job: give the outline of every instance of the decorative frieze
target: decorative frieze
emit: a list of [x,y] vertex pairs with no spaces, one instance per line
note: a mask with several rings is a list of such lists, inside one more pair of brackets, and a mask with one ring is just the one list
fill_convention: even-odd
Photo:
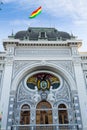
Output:
[[23,56],[34,57],[44,57],[51,56],[49,57],[60,56],[64,56],[62,57],[66,56],[70,56],[71,54],[70,49],[16,49],[15,51],[15,55],[19,56]]

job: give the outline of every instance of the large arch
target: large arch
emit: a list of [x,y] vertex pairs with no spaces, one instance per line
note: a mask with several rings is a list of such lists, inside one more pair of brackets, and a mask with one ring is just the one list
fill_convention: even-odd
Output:
[[12,88],[11,89],[12,91],[16,91],[17,89],[17,87],[19,83],[22,79],[22,78],[28,74],[33,72],[37,70],[39,72],[41,70],[48,70],[57,74],[60,74],[63,78],[64,76],[64,80],[65,78],[68,83],[71,89],[72,90],[76,90],[76,84],[74,80],[71,75],[67,72],[68,71],[63,68],[57,65],[51,63],[47,63],[44,65],[37,63],[35,64],[31,64],[30,66],[28,65],[21,70],[15,77],[12,83]]

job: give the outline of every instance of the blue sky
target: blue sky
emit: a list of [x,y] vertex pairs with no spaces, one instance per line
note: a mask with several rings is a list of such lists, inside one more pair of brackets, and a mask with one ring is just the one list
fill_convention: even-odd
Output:
[[[83,43],[82,47],[78,50],[83,51],[87,51],[87,1],[85,0],[19,0],[2,0],[4,4],[0,6],[2,9],[0,12],[0,51],[3,51],[2,43],[3,39],[7,38],[10,34],[11,35],[13,29],[14,34],[18,31],[23,30],[27,30],[29,26],[32,27],[54,27],[60,31],[65,31],[76,36],[83,41]],[[28,17],[31,13],[33,11],[39,7],[40,6],[42,6],[42,13],[35,18],[33,19],[29,19]]]

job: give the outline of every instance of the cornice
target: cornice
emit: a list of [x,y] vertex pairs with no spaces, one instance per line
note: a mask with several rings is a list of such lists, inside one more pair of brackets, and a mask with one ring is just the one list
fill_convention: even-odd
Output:
[[40,40],[36,41],[22,40],[24,41],[17,39],[5,39],[4,41],[3,39],[3,44],[5,51],[8,45],[9,46],[13,46],[11,47],[16,46],[21,46],[19,47],[24,46],[22,47],[26,46],[24,47],[29,46],[36,46],[34,47],[43,46],[41,47],[45,46],[48,47],[53,46],[51,47],[60,46],[68,46],[72,47],[73,46],[80,47],[82,45],[82,41],[80,40],[74,39],[76,40],[70,39],[72,40],[61,41],[63,40],[52,41]]

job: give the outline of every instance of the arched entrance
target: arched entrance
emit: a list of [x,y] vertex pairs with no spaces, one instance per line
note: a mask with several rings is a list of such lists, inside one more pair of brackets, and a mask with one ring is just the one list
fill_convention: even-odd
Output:
[[36,110],[37,108],[36,115],[36,124],[52,124],[53,120],[52,122],[52,108],[49,102],[45,101],[40,101],[42,102],[38,103],[37,107]]

